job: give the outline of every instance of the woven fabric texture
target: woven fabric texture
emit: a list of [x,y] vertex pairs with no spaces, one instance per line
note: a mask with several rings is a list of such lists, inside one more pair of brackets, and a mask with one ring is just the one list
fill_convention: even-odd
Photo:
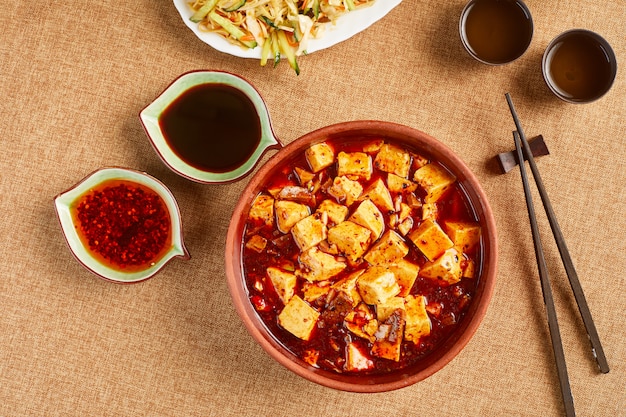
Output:
[[[510,91],[527,136],[543,135],[551,154],[536,160],[570,250],[611,367],[609,375],[599,373],[535,188],[534,194],[577,412],[581,416],[626,416],[626,281],[622,266],[626,248],[626,4],[623,0],[527,1],[535,23],[534,37],[528,51],[516,62],[495,68],[472,60],[459,43],[458,20],[465,1],[406,0],[367,30],[336,46],[301,57],[299,77],[283,62],[275,68],[219,52],[199,40],[184,24],[171,1],[103,2],[20,0],[0,4],[0,139],[0,416],[431,416],[560,416],[563,412],[519,170],[500,175],[493,157],[513,148],[513,123],[504,95]],[[351,394],[319,386],[289,372],[269,357],[249,336],[233,307],[225,280],[224,243],[232,212],[247,180],[224,185],[200,185],[174,174],[158,159],[141,126],[137,114],[181,73],[201,69],[224,70],[243,76],[256,87],[267,103],[276,136],[286,144],[314,129],[343,121],[371,119],[400,123],[427,132],[454,150],[476,174],[486,191],[498,225],[500,266],[497,285],[489,310],[477,333],[461,353],[441,371],[410,387],[382,394]],[[168,185],[180,204],[185,240],[192,259],[172,261],[157,277],[139,284],[124,286],[106,282],[89,273],[70,255],[53,208],[53,198],[99,167],[124,166],[148,172]],[[554,98],[543,81],[540,66],[542,54],[551,39],[572,27],[596,31],[612,44],[620,65],[615,83],[607,95],[591,104],[571,105]]]

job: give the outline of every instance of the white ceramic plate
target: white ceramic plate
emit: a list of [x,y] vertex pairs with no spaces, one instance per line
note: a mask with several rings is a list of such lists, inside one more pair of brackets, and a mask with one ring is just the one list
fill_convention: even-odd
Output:
[[[353,36],[366,29],[374,23],[381,19],[403,0],[378,0],[371,6],[347,13],[339,18],[335,24],[328,24],[326,30],[320,38],[310,40],[307,49],[307,54],[328,48]],[[192,11],[188,4],[188,0],[173,0],[175,6],[182,18],[184,23],[203,41],[215,49],[228,54],[244,58],[261,58],[261,48],[247,49],[231,44],[219,35],[212,33],[201,32],[198,28],[198,24],[190,21]]]

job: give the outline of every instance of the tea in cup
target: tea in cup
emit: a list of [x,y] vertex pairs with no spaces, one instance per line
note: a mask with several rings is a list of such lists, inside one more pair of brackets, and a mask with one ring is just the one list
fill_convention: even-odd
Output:
[[460,36],[464,47],[471,56],[480,62],[492,65],[502,65],[513,61],[522,56],[530,44],[532,38],[534,25],[529,9],[522,0],[471,0],[462,11],[459,26]]
[[617,62],[614,52],[606,40],[599,35],[591,31],[582,29],[575,29],[563,33],[555,38],[548,46],[543,56],[542,63],[542,71],[546,84],[555,95],[566,102],[575,103],[586,103],[594,101],[603,96],[611,88],[617,72]]

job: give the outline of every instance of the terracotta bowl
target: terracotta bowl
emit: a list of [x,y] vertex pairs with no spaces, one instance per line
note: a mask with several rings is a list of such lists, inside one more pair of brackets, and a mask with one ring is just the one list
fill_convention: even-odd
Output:
[[[496,279],[498,254],[495,222],[486,196],[477,179],[461,159],[443,144],[425,133],[402,125],[376,121],[355,121],[328,126],[304,135],[283,148],[270,159],[250,180],[235,208],[227,235],[226,248],[226,273],[229,287],[236,310],[251,335],[272,358],[293,372],[311,381],[331,388],[353,392],[381,392],[403,388],[426,378],[444,367],[464,348],[476,331],[486,313],[493,292]],[[248,211],[254,199],[272,174],[310,146],[330,138],[360,136],[378,137],[416,151],[440,161],[454,174],[470,200],[482,228],[483,262],[478,285],[471,304],[465,316],[454,333],[434,351],[416,364],[393,373],[371,376],[345,373],[341,374],[316,368],[299,359],[282,345],[270,332],[257,313],[249,298],[242,267],[242,243]]]

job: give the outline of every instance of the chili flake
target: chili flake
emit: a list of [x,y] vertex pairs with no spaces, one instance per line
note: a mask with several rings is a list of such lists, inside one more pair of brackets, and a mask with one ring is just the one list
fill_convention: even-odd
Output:
[[130,181],[113,180],[107,181],[83,196],[76,205],[75,214],[79,224],[77,228],[82,239],[92,252],[106,264],[119,269],[139,269],[152,264],[163,254],[171,241],[170,214],[161,197],[147,187]]

